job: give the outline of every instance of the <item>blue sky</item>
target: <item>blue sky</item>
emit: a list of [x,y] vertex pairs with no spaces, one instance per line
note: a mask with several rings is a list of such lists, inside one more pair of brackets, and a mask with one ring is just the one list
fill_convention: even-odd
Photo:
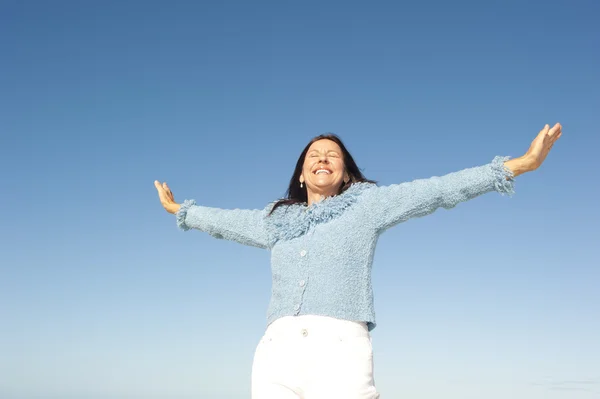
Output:
[[452,209],[401,224],[380,237],[373,272],[378,327],[373,331],[376,381],[383,398],[445,399],[584,399],[600,397],[600,277],[598,247],[598,111],[600,107],[600,5],[592,0],[563,1],[295,2],[9,1],[0,4],[0,169],[2,173],[0,240],[0,397],[4,399],[248,398],[253,351],[264,329],[270,290],[269,252],[214,239],[198,231],[182,233],[157,201],[153,180],[167,181],[180,201],[193,198],[205,206],[258,208],[283,195],[300,151],[310,138],[325,131],[340,134],[367,177],[386,185],[441,174],[490,162],[495,155],[521,156],[544,123],[562,122],[564,134],[541,169],[518,178],[515,197],[488,194]]

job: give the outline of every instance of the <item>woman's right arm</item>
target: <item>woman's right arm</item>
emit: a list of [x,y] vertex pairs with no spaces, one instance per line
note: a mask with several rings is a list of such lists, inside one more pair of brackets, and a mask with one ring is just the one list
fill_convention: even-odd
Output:
[[177,225],[184,231],[195,229],[206,232],[216,238],[230,240],[246,245],[269,249],[272,243],[264,222],[268,210],[250,210],[234,209],[230,210],[200,206],[193,201],[187,200],[181,205],[175,202],[172,192],[165,183],[161,184],[157,181],[155,183],[161,203],[167,212],[175,214],[177,218]]

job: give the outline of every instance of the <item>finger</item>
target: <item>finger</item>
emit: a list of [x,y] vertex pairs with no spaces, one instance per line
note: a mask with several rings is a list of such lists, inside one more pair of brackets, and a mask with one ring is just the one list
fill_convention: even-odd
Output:
[[166,194],[168,198],[171,203],[175,203],[174,195],[169,187],[165,181],[164,185],[165,191],[166,189]]
[[556,142],[562,135],[562,131],[560,131],[550,139],[549,149],[553,148],[552,147]]
[[545,133],[547,133],[549,131],[550,127],[547,123],[540,132],[540,134]]
[[174,199],[172,197],[172,193],[169,197],[169,194],[165,189],[164,187],[166,183],[161,184],[160,182],[156,181],[154,183],[156,188],[157,188],[158,193],[160,202],[164,205],[166,204],[173,203]]
[[166,182],[164,183],[163,184],[163,188],[164,188],[167,195],[170,199],[174,201],[174,197],[172,192],[170,188],[168,186]]
[[159,200],[160,198],[161,203],[164,202],[167,197],[167,195],[162,185],[157,181],[155,181],[155,186],[158,192]]
[[548,135],[551,137],[555,135],[557,133],[561,131],[562,126],[558,123],[557,123],[548,131]]
[[546,124],[540,131],[537,137],[536,136],[536,140],[543,140],[547,134],[550,128],[548,124]]
[[559,136],[560,138],[560,133],[558,133],[549,138],[548,143],[550,146],[554,145],[554,144],[558,138]]
[[551,139],[551,143],[554,144],[562,135],[562,131],[559,131],[558,133],[554,135]]

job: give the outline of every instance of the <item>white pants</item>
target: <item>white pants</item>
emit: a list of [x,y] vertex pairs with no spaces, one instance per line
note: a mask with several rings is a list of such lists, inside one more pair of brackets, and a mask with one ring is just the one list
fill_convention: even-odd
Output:
[[281,318],[272,323],[267,329],[256,350],[252,371],[252,399],[376,399],[380,397],[374,385],[373,370],[373,354],[370,335],[366,324],[319,316],[302,316]]

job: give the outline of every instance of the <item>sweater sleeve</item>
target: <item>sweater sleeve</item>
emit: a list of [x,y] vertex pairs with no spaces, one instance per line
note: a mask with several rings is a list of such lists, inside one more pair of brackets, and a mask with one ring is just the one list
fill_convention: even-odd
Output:
[[495,157],[491,163],[482,166],[466,169],[443,176],[417,180],[410,182],[374,188],[365,193],[366,206],[369,210],[369,220],[373,221],[375,229],[382,231],[411,218],[420,217],[430,214],[439,208],[451,209],[461,202],[467,201],[485,193],[493,191],[510,195],[514,194],[514,182],[512,173],[503,164],[509,157]]
[[181,206],[180,210],[176,213],[177,223],[178,227],[185,231],[192,229],[197,229],[207,233],[216,238],[230,240],[246,245],[262,248],[271,248],[271,241],[264,222],[267,213],[266,209],[262,210],[222,209],[209,207],[199,206],[192,200],[186,200]]

